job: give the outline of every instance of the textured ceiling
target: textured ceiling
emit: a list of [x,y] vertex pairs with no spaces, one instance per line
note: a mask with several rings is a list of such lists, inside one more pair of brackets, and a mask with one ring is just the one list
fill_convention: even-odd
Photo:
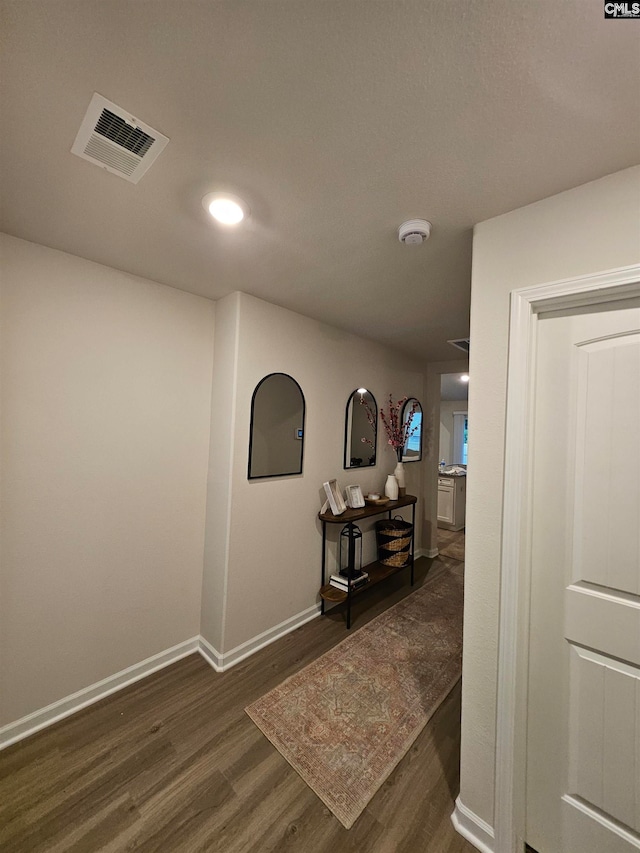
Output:
[[[399,0],[125,0],[23,0],[2,3],[2,231],[215,299],[238,289],[434,361],[455,356],[446,339],[467,336],[473,224],[637,163],[640,159],[640,21],[604,21],[602,0],[422,0],[416,3]],[[171,138],[168,147],[136,186],[69,154],[93,92],[99,93]],[[203,194],[221,188],[242,196],[252,208],[252,219],[236,233],[218,231],[200,206]],[[400,245],[395,232],[403,219],[429,218],[434,224],[431,240],[419,248]]]

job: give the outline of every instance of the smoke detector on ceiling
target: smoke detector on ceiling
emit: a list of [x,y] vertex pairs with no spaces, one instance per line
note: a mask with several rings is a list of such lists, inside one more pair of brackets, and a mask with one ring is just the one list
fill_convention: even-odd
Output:
[[412,219],[401,224],[398,230],[398,237],[400,242],[407,244],[420,244],[426,241],[430,235],[432,226],[429,221],[421,219]]
[[71,152],[133,183],[137,183],[169,142],[168,138],[95,92],[72,147]]

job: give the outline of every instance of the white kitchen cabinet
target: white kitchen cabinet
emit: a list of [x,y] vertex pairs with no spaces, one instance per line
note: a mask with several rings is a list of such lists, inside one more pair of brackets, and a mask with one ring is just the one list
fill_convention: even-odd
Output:
[[465,525],[466,497],[466,477],[462,476],[455,477],[439,476],[438,481],[438,506],[437,519],[438,527],[456,531],[463,529]]

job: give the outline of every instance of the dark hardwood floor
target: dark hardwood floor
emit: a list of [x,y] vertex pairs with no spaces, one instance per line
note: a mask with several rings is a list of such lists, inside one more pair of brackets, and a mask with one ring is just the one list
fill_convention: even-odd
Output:
[[437,545],[442,557],[447,556],[457,559],[464,560],[465,530],[456,531],[452,531],[438,527],[437,534]]
[[[251,853],[294,851],[301,853],[473,853],[474,848],[454,832],[450,818],[458,788],[460,685],[455,688],[350,831],[346,831],[243,712],[245,706],[346,637],[342,613],[333,612],[303,626],[225,673],[215,673],[197,654],[187,658],[0,753],[0,849],[5,853],[80,853],[133,851]],[[355,630],[411,591],[402,574],[360,598],[353,608]],[[416,584],[441,571],[463,571],[459,561],[438,558],[416,562]]]

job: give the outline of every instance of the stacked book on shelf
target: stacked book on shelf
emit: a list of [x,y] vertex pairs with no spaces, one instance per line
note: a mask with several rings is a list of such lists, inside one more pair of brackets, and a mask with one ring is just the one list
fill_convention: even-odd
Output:
[[339,574],[332,574],[329,583],[335,587],[346,592],[350,589],[353,591],[367,584],[369,580],[369,576],[365,571],[357,572],[350,581],[345,575]]

